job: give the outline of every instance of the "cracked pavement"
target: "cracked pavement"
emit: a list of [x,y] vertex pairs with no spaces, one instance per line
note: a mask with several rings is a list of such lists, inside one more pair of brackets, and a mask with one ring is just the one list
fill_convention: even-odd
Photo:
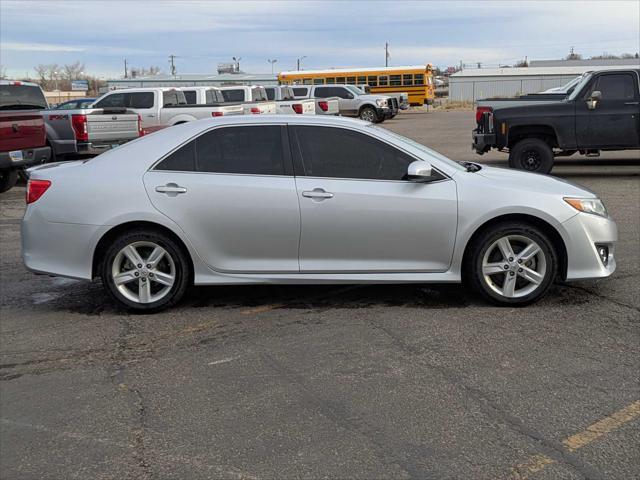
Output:
[[[24,187],[0,196],[0,477],[15,479],[83,478],[122,479],[388,478],[393,479],[640,479],[640,417],[634,417],[573,452],[562,441],[640,399],[640,161],[629,153],[608,153],[600,159],[564,159],[556,173],[597,191],[618,223],[621,238],[617,246],[618,271],[611,279],[554,286],[541,303],[521,309],[491,307],[458,285],[367,286],[231,286],[194,288],[178,308],[156,315],[129,315],[109,302],[100,285],[33,275],[23,268],[19,254],[19,221],[23,208]],[[497,153],[481,159],[470,152],[471,111],[430,114],[404,113],[384,126],[423,142],[456,159],[504,164],[505,157]]]

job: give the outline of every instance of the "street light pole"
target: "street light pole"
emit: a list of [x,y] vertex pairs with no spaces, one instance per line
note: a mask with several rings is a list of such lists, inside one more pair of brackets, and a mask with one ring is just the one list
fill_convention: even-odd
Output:
[[275,59],[267,59],[267,62],[271,64],[271,74],[274,74],[274,64],[279,60]]

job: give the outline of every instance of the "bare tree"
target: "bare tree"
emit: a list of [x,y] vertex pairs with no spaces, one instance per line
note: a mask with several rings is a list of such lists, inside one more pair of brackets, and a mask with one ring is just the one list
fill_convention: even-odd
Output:
[[34,68],[38,77],[38,82],[44,90],[51,90],[56,87],[59,78],[60,72],[60,66],[57,64],[40,64]]
[[80,78],[84,74],[85,64],[78,61],[72,64],[68,64],[63,67],[64,74],[64,78],[68,81],[76,80]]
[[150,66],[149,68],[141,67],[132,67],[130,73],[132,78],[147,76],[154,76],[160,74],[160,68],[157,66]]
[[7,78],[7,68],[3,65],[0,64],[0,80],[8,79]]

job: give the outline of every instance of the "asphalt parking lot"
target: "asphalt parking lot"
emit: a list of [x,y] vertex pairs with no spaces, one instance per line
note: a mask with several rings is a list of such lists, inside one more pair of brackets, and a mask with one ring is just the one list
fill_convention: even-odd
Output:
[[[0,356],[0,477],[10,479],[158,479],[351,478],[374,479],[640,479],[640,161],[636,152],[606,154],[601,159],[568,158],[561,161],[553,173],[597,191],[618,223],[620,239],[616,250],[618,269],[612,279],[555,286],[541,303],[521,309],[491,307],[459,285],[366,286],[247,286],[195,288],[177,308],[157,315],[129,315],[109,302],[100,285],[33,275],[21,263],[19,222],[23,211],[24,187],[0,195]],[[506,156],[495,153],[480,158],[469,150],[473,112],[405,113],[383,125],[455,158],[506,165]]]

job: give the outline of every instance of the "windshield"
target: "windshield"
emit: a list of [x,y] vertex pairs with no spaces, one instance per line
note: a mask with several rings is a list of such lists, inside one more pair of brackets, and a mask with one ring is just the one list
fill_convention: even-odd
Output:
[[590,73],[584,75],[574,88],[573,92],[569,95],[568,100],[574,100],[584,87],[590,80],[592,78],[592,74]]
[[0,109],[8,109],[17,110],[22,108],[45,109],[48,107],[47,102],[39,86],[19,85],[0,85]]
[[350,85],[346,85],[346,88],[356,96],[364,95],[363,94],[363,92],[361,90],[354,86]]
[[378,126],[370,125],[370,127],[385,135],[389,136],[406,143],[419,150],[437,159],[458,170],[466,171],[468,169],[459,163],[450,159],[443,155],[409,138]]

